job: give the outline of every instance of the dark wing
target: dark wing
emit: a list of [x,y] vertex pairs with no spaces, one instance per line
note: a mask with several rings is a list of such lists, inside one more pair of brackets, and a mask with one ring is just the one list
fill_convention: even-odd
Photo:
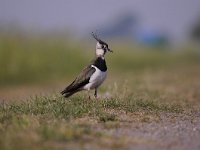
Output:
[[62,94],[66,94],[65,97],[67,97],[75,93],[75,92],[80,91],[82,87],[88,83],[89,83],[90,78],[93,73],[95,72],[95,68],[91,67],[91,65],[88,66],[82,70],[82,71],[78,77],[68,86],[60,93]]

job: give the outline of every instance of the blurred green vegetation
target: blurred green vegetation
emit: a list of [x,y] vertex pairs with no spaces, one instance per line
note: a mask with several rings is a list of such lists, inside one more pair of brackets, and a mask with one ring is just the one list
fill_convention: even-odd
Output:
[[[80,42],[72,40],[65,36],[61,36],[52,34],[40,34],[36,35],[28,34],[21,32],[17,32],[15,33],[4,33],[0,34],[0,86],[20,84],[29,83],[37,83],[47,81],[52,81],[64,79],[71,77],[74,75],[78,74],[81,69],[93,58],[93,50],[95,46],[95,42],[88,44],[88,42]],[[110,72],[115,73],[127,72],[134,71],[139,71],[147,69],[158,69],[166,67],[172,67],[177,65],[181,65],[183,66],[187,64],[195,63],[195,64],[200,62],[200,55],[198,55],[193,51],[188,49],[184,50],[174,51],[168,49],[170,48],[150,48],[142,46],[140,47],[136,46],[133,44],[122,43],[116,42],[112,42],[109,47],[114,50],[114,54],[107,54],[107,63],[109,66]]]
[[24,35],[8,35],[4,36],[0,36],[0,40],[0,85],[11,84],[15,84],[29,82],[43,81],[49,79],[55,79],[67,75],[71,75],[71,73],[75,72],[82,67],[82,65],[86,62],[87,58],[83,51],[81,53],[80,50],[79,45],[73,45],[72,42],[65,38],[58,38],[60,37],[55,38],[51,36],[49,38],[47,35],[42,37],[32,37]]

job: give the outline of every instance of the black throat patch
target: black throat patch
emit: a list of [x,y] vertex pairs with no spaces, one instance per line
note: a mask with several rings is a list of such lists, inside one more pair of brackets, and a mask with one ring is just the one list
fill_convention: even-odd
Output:
[[97,57],[95,60],[93,65],[97,67],[99,69],[104,72],[107,71],[107,68],[105,59],[101,58],[102,57]]

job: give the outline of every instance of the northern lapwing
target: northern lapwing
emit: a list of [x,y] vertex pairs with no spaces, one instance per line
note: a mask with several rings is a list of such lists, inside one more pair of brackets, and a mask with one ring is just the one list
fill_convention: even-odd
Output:
[[[100,39],[98,38],[96,34],[92,33],[93,38],[96,39],[97,43],[96,46],[95,57],[88,66],[83,69],[81,73],[77,76],[73,82],[64,89],[61,93],[66,98],[72,95],[77,92],[84,90],[88,90],[88,92],[93,89],[95,90],[94,95],[96,99],[97,97],[97,91],[98,87],[102,84],[106,77],[107,73],[107,69],[106,62],[104,56],[108,51],[110,52],[114,52],[108,48],[108,44]],[[90,99],[90,96],[89,97]]]

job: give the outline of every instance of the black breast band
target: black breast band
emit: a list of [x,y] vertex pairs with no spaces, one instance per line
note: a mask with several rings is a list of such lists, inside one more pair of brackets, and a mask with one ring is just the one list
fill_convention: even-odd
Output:
[[97,57],[96,60],[95,60],[93,65],[97,67],[99,69],[104,72],[107,71],[107,68],[105,59],[100,58],[102,57]]

